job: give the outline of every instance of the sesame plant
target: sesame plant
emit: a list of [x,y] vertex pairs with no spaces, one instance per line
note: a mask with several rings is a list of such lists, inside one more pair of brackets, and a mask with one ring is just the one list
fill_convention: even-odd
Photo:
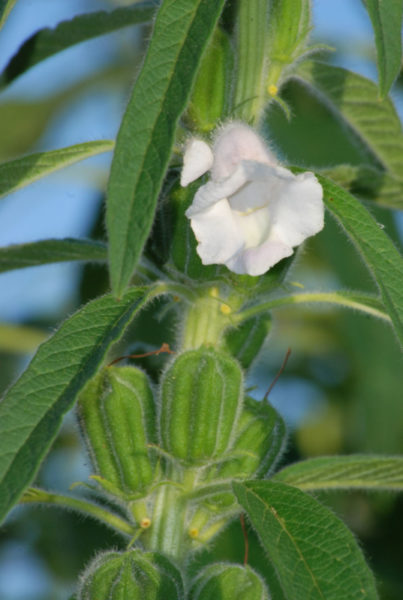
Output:
[[[315,494],[326,489],[399,491],[403,490],[403,458],[376,454],[324,456],[284,465],[288,430],[267,395],[259,401],[251,396],[247,381],[250,368],[268,338],[278,307],[306,304],[331,304],[381,320],[403,345],[403,261],[394,243],[371,214],[370,203],[397,209],[403,206],[403,135],[400,122],[388,93],[400,70],[402,1],[365,0],[365,5],[374,28],[379,84],[329,62],[330,48],[313,43],[310,0],[148,0],[105,12],[83,14],[52,29],[40,30],[18,50],[1,76],[3,87],[50,56],[72,45],[137,23],[153,24],[142,64],[138,69],[116,140],[99,140],[17,158],[0,164],[0,194],[7,194],[69,164],[114,149],[106,195],[107,244],[89,239],[52,239],[0,249],[1,271],[66,260],[108,262],[110,291],[84,305],[41,345],[22,376],[7,390],[0,404],[0,512],[2,520],[16,503],[40,503],[62,507],[101,521],[122,537],[122,548],[100,552],[84,567],[74,595],[75,600],[235,600],[372,600],[379,597],[374,575],[353,533]],[[361,148],[360,163],[343,162],[320,169],[286,162],[271,139],[267,115],[284,113],[292,131],[294,116],[283,91],[291,81],[309,90],[337,119],[338,127]],[[372,277],[376,291],[326,288],[319,271],[315,275],[316,289],[295,289],[289,275],[300,245],[326,228],[330,220],[338,222],[340,238],[346,235]],[[78,423],[93,469],[90,479],[66,495],[31,486],[66,414],[75,404]],[[242,564],[226,561],[197,564],[198,556],[233,522],[240,519],[248,545],[247,529],[257,535],[249,541],[263,547],[265,563],[259,570],[248,565],[248,551]],[[163,298],[175,332],[173,344],[161,337],[160,344],[142,355],[159,354],[164,366],[154,375],[132,363],[131,344],[140,340],[142,316],[157,313]],[[16,0],[0,3],[0,26],[4,23]],[[316,145],[314,131],[308,144]]]

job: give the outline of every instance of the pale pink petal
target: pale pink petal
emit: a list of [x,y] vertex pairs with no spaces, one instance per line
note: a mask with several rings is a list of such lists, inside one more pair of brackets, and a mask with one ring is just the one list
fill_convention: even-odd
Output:
[[195,180],[212,168],[213,160],[213,154],[208,144],[201,140],[194,138],[188,142],[185,150],[181,175],[181,186],[185,187],[190,183]]
[[248,160],[271,165],[277,165],[277,161],[274,155],[269,151],[261,138],[257,135],[253,129],[243,123],[233,122],[223,128],[218,134],[213,148],[214,156],[214,161],[212,169],[212,177],[213,181],[220,181],[230,176],[242,160]]
[[189,218],[193,217],[196,213],[202,212],[223,198],[227,198],[232,195],[249,181],[249,176],[243,162],[234,172],[230,177],[219,183],[211,181],[200,187],[196,193],[191,206],[187,210],[185,214]]

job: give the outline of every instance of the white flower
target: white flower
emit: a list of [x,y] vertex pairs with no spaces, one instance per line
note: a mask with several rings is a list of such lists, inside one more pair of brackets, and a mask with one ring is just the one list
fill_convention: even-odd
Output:
[[231,270],[238,274],[261,275],[282,259],[293,254],[293,247],[302,243],[306,238],[319,232],[324,227],[324,211],[321,186],[312,172],[295,175],[279,165],[276,159],[253,129],[241,123],[232,123],[222,129],[216,139],[212,151],[204,141],[192,139],[185,151],[181,182],[184,187],[211,168],[211,179],[197,191],[191,205],[186,212],[198,242],[197,251],[203,264],[224,264]]

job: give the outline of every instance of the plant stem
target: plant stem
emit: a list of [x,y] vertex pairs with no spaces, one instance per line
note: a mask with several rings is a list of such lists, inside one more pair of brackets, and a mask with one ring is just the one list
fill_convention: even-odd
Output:
[[234,95],[234,114],[241,119],[256,125],[262,115],[266,98],[265,84],[266,74],[265,55],[267,31],[267,0],[242,0],[239,4],[237,22],[238,64]]
[[182,498],[182,492],[175,486],[168,483],[158,488],[154,504],[153,513],[150,530],[144,538],[144,544],[148,549],[161,552],[175,559],[179,560],[183,557],[185,543],[183,539],[184,535],[185,519],[185,503]]
[[183,326],[180,343],[180,347],[184,350],[194,349],[198,348],[202,345],[209,345],[218,346],[226,328],[232,324],[232,314],[234,309],[238,309],[240,300],[235,298],[222,300],[219,296],[220,293],[217,287],[212,287],[207,290],[204,290],[197,300],[190,305],[184,318]]

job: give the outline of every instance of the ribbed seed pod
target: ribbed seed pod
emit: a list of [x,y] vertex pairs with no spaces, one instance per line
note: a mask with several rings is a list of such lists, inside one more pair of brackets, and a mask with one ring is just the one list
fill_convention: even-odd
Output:
[[218,467],[218,478],[228,478],[232,477],[243,478],[254,476],[264,476],[279,458],[284,449],[286,437],[286,429],[283,419],[269,403],[256,400],[246,396],[236,433],[232,451],[233,457]]
[[146,375],[139,369],[132,367],[105,367],[90,383],[81,395],[78,404],[83,428],[89,450],[98,474],[125,492],[141,492],[153,481],[154,461],[147,444],[156,443],[156,422],[154,398]]
[[[260,402],[246,396],[238,425],[230,457],[218,465],[214,465],[206,476],[209,481],[237,478],[235,479],[246,479],[258,476],[264,476],[276,462],[284,450],[286,438],[286,428],[283,420],[274,408],[266,402]],[[226,511],[232,511],[237,502],[231,492],[216,494],[205,502],[205,508],[215,513]]]
[[189,464],[207,462],[222,455],[229,447],[232,441],[242,406],[242,374],[238,363],[228,355],[213,349],[199,348],[201,349],[186,352],[176,358],[165,373],[161,385],[162,394],[161,402],[160,430],[163,446],[168,452]]
[[207,566],[196,579],[191,587],[189,598],[191,600],[269,600],[270,598],[267,588],[262,578],[253,570],[248,566],[234,565],[222,563]]
[[218,121],[223,119],[227,108],[226,96],[230,86],[228,79],[232,72],[233,54],[230,41],[226,33],[217,27],[204,55],[193,90],[188,110],[185,116],[191,120],[192,128],[204,132],[209,132],[217,126]]
[[269,313],[246,320],[238,328],[230,329],[225,335],[225,345],[228,350],[240,363],[244,369],[248,369],[252,362],[257,355],[270,331],[271,327],[271,317]]
[[182,600],[184,596],[183,584],[180,572],[166,557],[155,552],[149,552],[145,553],[136,549],[124,553],[108,552],[99,556],[90,565],[81,577],[77,600]]

